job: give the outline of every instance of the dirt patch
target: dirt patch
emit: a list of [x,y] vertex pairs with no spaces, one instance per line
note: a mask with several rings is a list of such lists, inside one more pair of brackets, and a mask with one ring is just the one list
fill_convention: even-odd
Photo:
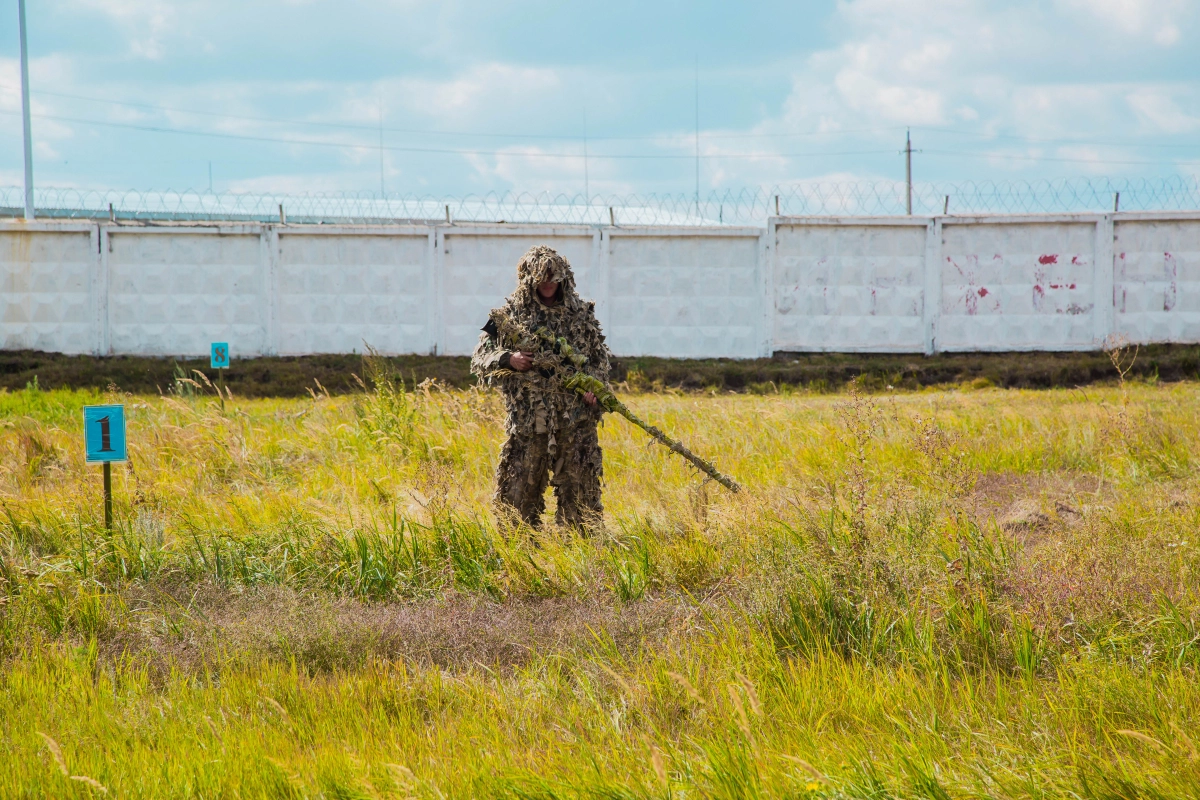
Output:
[[1069,521],[1078,521],[1088,506],[1099,503],[1100,481],[1095,475],[1079,474],[1029,475],[1023,474],[1000,473],[981,475],[964,503],[968,511],[981,525],[994,520],[1006,531],[1035,529],[1044,527],[1059,518]]
[[447,668],[483,667],[507,671],[555,654],[610,648],[629,655],[646,646],[658,647],[707,628],[712,610],[681,597],[649,598],[630,604],[610,605],[572,598],[525,598],[496,602],[478,595],[456,595],[423,601],[368,604],[351,599],[305,595],[287,588],[270,587],[237,592],[206,584],[192,593],[177,592],[181,599],[146,607],[142,624],[127,628],[105,645],[114,653],[134,651],[187,670],[199,670],[216,663],[234,660],[253,664],[264,659],[292,662],[312,673],[355,668],[372,659],[401,660]]

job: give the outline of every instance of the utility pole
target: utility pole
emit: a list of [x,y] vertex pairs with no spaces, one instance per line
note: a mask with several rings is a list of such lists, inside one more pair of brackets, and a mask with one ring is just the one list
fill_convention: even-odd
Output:
[[906,128],[906,146],[905,150],[906,160],[906,215],[912,215],[912,151],[910,130]]
[[382,200],[385,196],[384,169],[383,129],[383,97],[381,93],[379,103],[379,153],[380,175],[380,196]]
[[22,102],[24,146],[24,171],[25,183],[24,216],[27,221],[33,221],[35,217],[32,160],[32,143],[28,69],[27,38],[25,6],[24,0],[18,0],[20,48],[20,59]]
[[698,54],[695,63],[695,198],[697,218],[700,214],[700,139],[699,116],[698,61]]

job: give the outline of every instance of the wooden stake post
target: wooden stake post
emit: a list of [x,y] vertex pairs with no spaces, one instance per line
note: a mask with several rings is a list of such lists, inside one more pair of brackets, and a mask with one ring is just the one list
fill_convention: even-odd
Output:
[[84,406],[83,413],[85,448],[85,459],[87,463],[102,463],[103,469],[104,513],[106,530],[111,532],[113,527],[111,463],[127,461],[126,431],[124,405],[101,405],[99,406]]

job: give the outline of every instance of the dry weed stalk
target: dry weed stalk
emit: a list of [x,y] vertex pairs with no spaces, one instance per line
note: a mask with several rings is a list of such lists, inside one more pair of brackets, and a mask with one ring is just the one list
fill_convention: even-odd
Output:
[[978,479],[978,473],[969,466],[961,435],[947,430],[940,425],[933,415],[927,418],[917,414],[914,420],[913,447],[928,460],[930,470],[929,475],[933,480],[935,487],[943,491],[951,498],[961,498],[973,489]]
[[1121,406],[1117,414],[1117,428],[1123,439],[1128,440],[1130,432],[1129,399],[1127,384],[1127,378],[1135,365],[1139,349],[1137,344],[1131,346],[1125,334],[1111,334],[1105,339],[1103,347],[1117,373],[1121,397]]
[[869,505],[868,448],[871,441],[880,431],[883,420],[883,411],[873,398],[862,393],[856,378],[848,384],[848,400],[835,406],[845,429],[840,438],[850,452],[849,484],[850,518],[852,533],[852,546],[857,560],[861,563],[867,545],[866,516]]

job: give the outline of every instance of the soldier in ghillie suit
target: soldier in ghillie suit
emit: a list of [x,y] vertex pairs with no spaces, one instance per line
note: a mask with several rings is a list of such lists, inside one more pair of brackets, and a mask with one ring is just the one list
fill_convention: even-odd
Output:
[[497,331],[496,315],[502,315],[529,330],[542,328],[565,339],[587,359],[584,371],[607,385],[610,353],[594,313],[594,304],[579,297],[569,262],[548,246],[535,246],[525,253],[517,265],[518,286],[501,308],[493,310],[472,358],[472,372],[483,381],[499,389],[507,411],[506,438],[497,472],[496,505],[502,516],[539,528],[545,505],[544,494],[548,483],[554,487],[557,503],[556,522],[563,525],[598,526],[601,516],[602,453],[598,443],[597,426],[603,412],[592,392],[578,394],[562,388],[553,362],[540,359],[537,353],[506,350]]

